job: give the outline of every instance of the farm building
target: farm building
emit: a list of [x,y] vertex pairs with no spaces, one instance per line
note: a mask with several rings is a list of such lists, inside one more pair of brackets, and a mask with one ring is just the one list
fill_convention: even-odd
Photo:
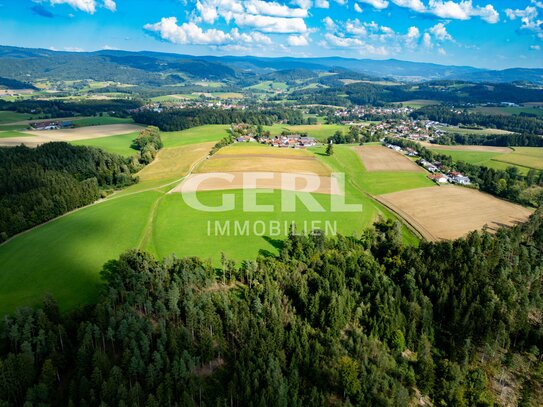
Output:
[[440,183],[448,183],[448,178],[444,175],[439,173],[437,174],[432,174],[428,176],[428,178],[439,184]]

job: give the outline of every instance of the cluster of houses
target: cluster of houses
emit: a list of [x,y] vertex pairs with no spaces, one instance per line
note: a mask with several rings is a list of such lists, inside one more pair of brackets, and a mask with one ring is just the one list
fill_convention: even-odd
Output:
[[437,162],[430,162],[424,159],[420,159],[418,163],[422,166],[427,170],[432,173],[429,178],[439,184],[444,183],[451,183],[463,185],[470,185],[471,183],[470,178],[457,171],[449,171],[445,173],[442,169],[443,169],[441,163]]
[[303,135],[297,134],[293,134],[289,135],[279,135],[281,136],[263,138],[259,139],[260,143],[276,147],[299,148],[303,148],[315,146],[317,142],[314,138]]
[[378,134],[382,136],[396,137],[408,139],[414,141],[423,141],[430,142],[446,133],[440,128],[444,125],[438,122],[428,120],[424,121],[417,121],[410,119],[400,119],[398,120],[386,120],[372,126],[369,129],[371,135]]
[[350,108],[344,108],[338,109],[333,113],[337,117],[354,117],[363,118],[368,115],[390,116],[397,115],[407,115],[411,113],[413,109],[409,107],[401,107],[397,106],[389,107],[384,107],[362,106],[357,105]]
[[302,134],[284,134],[274,137],[269,135],[269,132],[263,132],[263,134],[257,135],[254,126],[243,123],[233,124],[230,129],[231,132],[234,137],[235,142],[239,143],[246,142],[256,142],[274,147],[291,148],[304,148],[314,146],[317,144],[317,140]]
[[405,149],[400,146],[392,144],[385,143],[386,147],[395,151],[403,153],[411,157],[414,157],[419,155],[417,151],[411,148],[407,147]]
[[36,122],[30,123],[30,127],[34,130],[55,130],[68,128],[72,128],[73,126],[73,122],[69,121],[39,121],[41,122]]

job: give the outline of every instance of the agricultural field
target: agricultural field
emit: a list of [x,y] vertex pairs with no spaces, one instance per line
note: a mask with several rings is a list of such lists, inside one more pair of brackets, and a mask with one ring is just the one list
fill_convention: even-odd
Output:
[[138,136],[139,132],[130,132],[132,133],[89,139],[73,141],[70,144],[78,145],[82,145],[100,148],[106,151],[128,157],[136,154],[138,151],[130,147],[134,139]]
[[304,125],[276,124],[272,126],[264,126],[264,130],[269,130],[272,136],[280,135],[284,131],[295,133],[306,133],[310,136],[322,142],[326,140],[328,137],[333,136],[336,131],[340,131],[345,132],[349,130],[348,126],[337,124],[326,124]]
[[502,226],[511,226],[525,221],[533,210],[494,197],[470,188],[455,186],[435,186],[433,187],[385,194],[377,197],[379,201],[398,214],[421,233],[428,240],[456,239],[463,236],[471,231],[484,228],[493,231]]
[[0,124],[4,124],[22,121],[32,119],[30,118],[35,117],[32,114],[20,113],[9,111],[0,111]]
[[405,107],[410,107],[414,109],[417,109],[425,106],[434,105],[438,105],[441,103],[440,102],[436,100],[417,99],[415,100],[409,100],[401,102],[398,103],[400,103]]
[[463,128],[456,126],[438,126],[437,128],[445,132],[451,133],[455,133],[468,135],[472,134],[473,135],[501,135],[514,134],[513,132],[505,130],[488,128],[477,129]]
[[28,137],[31,136],[26,133],[19,131],[12,130],[4,131],[0,130],[0,138],[11,138],[16,137],[14,138],[24,137]]
[[529,169],[543,169],[543,148],[533,147],[514,147],[510,148],[506,147],[478,146],[449,146],[427,145],[426,147],[435,152],[451,156],[456,161],[462,161],[491,168],[500,169],[505,169],[511,166],[516,166],[521,174],[526,174]]
[[367,172],[380,171],[402,171],[423,172],[424,170],[405,155],[382,146],[364,146],[360,147],[354,147],[360,157]]
[[55,141],[66,141],[71,142],[92,139],[103,138],[140,131],[144,127],[133,124],[110,124],[112,125],[95,126],[91,126],[76,128],[56,130],[42,130],[44,131],[33,130],[23,131],[27,135],[23,137],[9,137],[0,139],[0,145],[7,146],[13,146],[23,144],[32,147],[48,142]]
[[535,107],[490,107],[483,106],[472,109],[474,112],[486,114],[505,115],[509,116],[512,115],[518,115],[522,113],[531,114],[535,115],[540,117],[543,116],[543,109]]

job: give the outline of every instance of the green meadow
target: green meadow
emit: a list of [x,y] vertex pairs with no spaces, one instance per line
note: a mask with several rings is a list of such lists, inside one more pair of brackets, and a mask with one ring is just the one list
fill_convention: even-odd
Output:
[[137,154],[136,150],[131,148],[132,141],[138,136],[138,132],[133,132],[125,134],[107,137],[100,137],[100,138],[72,141],[71,144],[78,145],[82,145],[100,148],[106,151],[128,157]]
[[[30,136],[30,135],[26,133],[13,130],[9,130],[7,131],[0,131],[0,138],[20,137],[25,137]],[[2,129],[0,126],[0,130]]]

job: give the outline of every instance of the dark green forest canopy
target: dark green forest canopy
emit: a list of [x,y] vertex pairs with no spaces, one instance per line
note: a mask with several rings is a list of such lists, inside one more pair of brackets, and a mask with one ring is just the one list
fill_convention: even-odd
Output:
[[318,405],[405,406],[418,400],[420,394],[435,405],[492,406],[500,390],[491,390],[491,382],[498,383],[500,373],[507,376],[519,404],[535,407],[543,395],[543,368],[540,356],[543,337],[543,214],[539,210],[526,224],[498,231],[496,235],[475,232],[454,242],[423,243],[417,248],[402,245],[399,224],[381,221],[357,238],[291,235],[282,245],[280,257],[260,257],[239,266],[224,258],[218,269],[197,258],[157,260],[143,252],[131,251],[105,265],[102,274],[106,284],[101,300],[95,305],[61,316],[53,299],[47,297],[39,310],[22,309],[3,321],[0,338],[0,399],[8,405],[51,403],[57,405],[101,405],[257,406]]
[[76,146],[63,142],[45,143],[37,148],[20,147],[0,147],[0,242],[17,233],[61,215],[76,208],[92,203],[100,197],[102,191],[130,185],[137,181],[133,175],[139,167],[128,159],[93,147]]
[[291,125],[306,123],[300,110],[284,109],[265,109],[261,110],[257,109],[244,110],[240,109],[222,109],[192,108],[190,109],[172,109],[159,112],[148,110],[137,112],[132,115],[135,122],[159,127],[161,131],[175,131],[182,130],[206,124],[219,124],[246,123],[256,125],[271,125],[279,121],[284,121]]

